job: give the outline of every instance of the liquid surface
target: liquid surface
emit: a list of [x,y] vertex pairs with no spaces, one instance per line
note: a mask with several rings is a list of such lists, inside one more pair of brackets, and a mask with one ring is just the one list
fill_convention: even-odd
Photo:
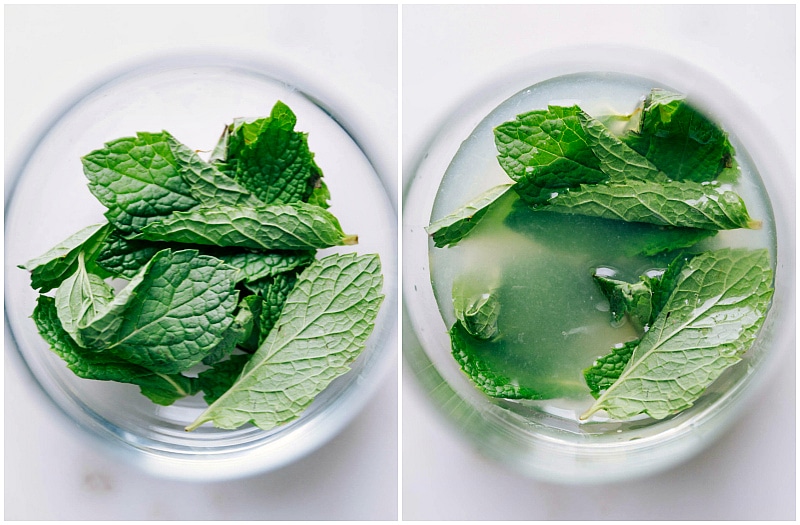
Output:
[[[516,403],[496,401],[523,413],[532,407],[573,420],[593,402],[582,371],[619,344],[639,338],[630,322],[612,323],[608,302],[592,279],[593,271],[633,283],[643,274],[666,267],[672,256],[638,256],[636,247],[655,233],[653,226],[533,210],[521,204],[512,190],[493,206],[479,224],[458,245],[430,250],[431,274],[435,296],[447,326],[455,322],[452,299],[453,283],[470,294],[495,293],[501,305],[498,321],[499,336],[475,349],[493,371],[538,391],[547,400]],[[655,84],[650,81],[621,75],[576,75],[545,82],[515,95],[492,112],[463,144],[442,180],[431,220],[447,215],[486,189],[510,181],[497,162],[492,128],[522,112],[554,105],[578,104],[590,114],[630,113]],[[744,199],[752,218],[762,221],[762,229],[724,231],[693,246],[695,252],[728,247],[769,248],[774,262],[775,238],[771,209],[760,179],[741,144],[731,137],[742,173],[734,189]]]

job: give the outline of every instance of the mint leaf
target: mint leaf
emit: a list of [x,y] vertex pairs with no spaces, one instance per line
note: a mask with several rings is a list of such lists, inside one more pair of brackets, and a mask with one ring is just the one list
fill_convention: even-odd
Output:
[[250,338],[254,325],[254,320],[252,310],[246,306],[240,308],[229,327],[223,332],[221,340],[208,354],[202,361],[205,364],[210,365],[220,361],[233,352],[237,345],[244,343]]
[[517,182],[515,189],[526,202],[534,206],[546,205],[554,196],[579,186],[631,179],[652,180],[667,180],[656,167],[613,135],[598,121],[588,115],[576,106],[568,107],[548,106],[547,110],[533,111],[517,116],[515,120],[502,124],[495,129],[495,140],[499,154],[498,160],[508,175]]
[[278,321],[285,303],[289,295],[295,286],[297,281],[297,275],[293,272],[286,272],[273,277],[269,277],[244,285],[249,289],[259,295],[263,300],[259,317],[258,318],[258,329],[262,336],[262,340]]
[[55,295],[55,302],[58,316],[64,329],[78,344],[83,345],[78,329],[78,325],[90,322],[113,300],[114,291],[101,277],[87,272],[84,262],[84,257],[82,253],[78,256],[78,266],[74,274],[66,279],[58,288]]
[[559,195],[550,200],[550,210],[561,213],[588,215],[603,218],[670,226],[717,230],[760,227],[760,223],[751,219],[743,201],[736,193],[716,184],[702,184],[691,182],[679,182],[659,183],[630,180],[624,183],[587,185]]
[[123,382],[138,385],[142,393],[154,402],[161,405],[169,405],[178,399],[196,393],[196,387],[193,379],[179,374],[170,375],[155,373],[145,368],[125,361],[109,354],[92,352],[77,345],[62,327],[58,317],[54,299],[40,294],[32,316],[38,331],[54,352],[66,362],[68,367],[79,377],[87,379]]
[[101,246],[96,258],[97,265],[116,277],[130,279],[137,274],[144,265],[159,251],[167,247],[163,244],[126,238],[120,231],[115,229],[107,237]]
[[478,388],[490,397],[510,399],[541,399],[544,397],[533,389],[526,386],[520,385],[509,378],[495,372],[479,357],[476,351],[484,341],[474,337],[457,321],[450,330],[452,349],[452,355],[459,364],[463,371]]
[[624,142],[657,166],[673,180],[703,182],[716,180],[724,170],[733,168],[734,149],[728,139],[727,134],[688,103],[684,95],[654,88],[644,102],[639,128],[623,136]]
[[214,204],[241,205],[255,207],[262,205],[261,201],[255,197],[246,189],[227,176],[213,165],[204,161],[192,150],[178,141],[168,133],[164,132],[165,139],[174,156],[177,169],[192,195],[201,203]]
[[263,344],[249,360],[238,380],[186,429],[191,430],[210,420],[219,428],[236,428],[249,422],[266,430],[297,418],[311,402],[332,380],[348,371],[349,365],[362,350],[373,327],[378,308],[383,298],[380,292],[382,278],[378,255],[343,254],[326,257],[315,262],[302,273],[287,300],[278,323]]
[[492,204],[505,194],[513,185],[505,184],[491,188],[475,199],[452,213],[430,224],[426,229],[427,233],[432,236],[434,243],[436,247],[443,247],[455,244],[470,232],[478,223]]
[[109,224],[97,224],[85,228],[72,235],[42,255],[30,260],[19,268],[31,271],[31,287],[44,293],[58,287],[65,279],[76,271],[78,263],[78,256],[84,253],[84,259],[91,271],[105,277],[105,272],[94,263],[95,257],[111,228]]
[[611,353],[597,359],[594,364],[583,372],[585,380],[593,397],[598,398],[601,392],[611,386],[620,376],[631,357],[635,348],[639,345],[640,341],[636,340],[621,344],[612,349]]
[[200,203],[180,174],[169,140],[171,136],[167,132],[155,133],[137,133],[136,137],[122,138],[106,143],[104,148],[91,152],[82,158],[84,172],[89,180],[89,189],[108,210],[104,216],[126,235],[137,231],[153,220],[176,211],[184,211],[192,208]]
[[467,332],[475,338],[485,340],[490,339],[499,333],[497,324],[500,310],[500,304],[495,294],[490,292],[484,293],[477,296],[469,296],[462,293],[454,287],[453,292],[453,300],[455,316]]
[[232,313],[237,303],[238,292],[234,288],[237,271],[216,258],[198,254],[197,250],[163,251],[157,253],[104,310],[88,323],[77,325],[82,340],[92,347],[112,352],[118,357],[160,373],[170,374],[186,370],[201,361],[220,341],[233,319]]
[[640,332],[650,323],[652,312],[652,291],[648,282],[640,281],[633,284],[595,274],[593,276],[598,286],[609,301],[611,315],[614,322],[619,322],[627,315],[635,328]]
[[143,228],[138,238],[148,240],[272,250],[309,250],[356,243],[358,237],[344,234],[338,221],[332,214],[319,207],[297,202],[292,204],[264,206],[257,208],[226,206],[200,206],[187,212],[177,212]]
[[250,283],[268,277],[274,277],[279,274],[307,266],[315,259],[315,251],[275,252],[268,253],[247,251],[238,253],[216,255],[225,263],[240,270],[240,279]]
[[258,199],[267,204],[288,203],[309,200],[314,193],[314,203],[327,205],[327,188],[321,185],[322,172],[316,164],[308,146],[307,134],[295,131],[296,117],[289,107],[279,101],[273,107],[270,117],[253,120],[238,119],[227,127],[213,156],[221,170],[255,195]]
[[674,290],[652,327],[642,338],[621,375],[580,418],[585,419],[601,409],[615,419],[627,419],[642,413],[660,419],[689,407],[724,370],[738,362],[754,340],[764,320],[772,294],[772,272],[769,265],[769,253],[765,250],[722,249],[697,255],[686,263],[678,276]]
[[251,356],[247,354],[233,354],[228,359],[217,362],[210,368],[198,374],[198,389],[204,392],[203,397],[207,404],[211,405],[233,386]]

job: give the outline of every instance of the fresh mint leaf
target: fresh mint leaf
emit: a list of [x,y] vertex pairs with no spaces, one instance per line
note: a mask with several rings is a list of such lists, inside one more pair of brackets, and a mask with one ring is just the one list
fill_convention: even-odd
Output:
[[279,319],[282,310],[289,295],[295,286],[297,281],[297,274],[293,272],[286,272],[272,277],[268,277],[246,284],[246,287],[260,296],[263,300],[260,313],[258,320],[258,330],[262,335],[262,340],[273,327]]
[[148,261],[159,251],[168,247],[163,244],[126,238],[119,230],[114,229],[107,237],[101,246],[96,258],[96,263],[101,267],[114,276],[129,279],[133,278]]
[[232,354],[229,358],[215,363],[212,367],[199,373],[198,376],[198,389],[204,393],[203,396],[207,404],[211,405],[231,388],[241,374],[242,370],[250,358],[250,354]]
[[724,370],[738,362],[754,340],[764,320],[773,292],[768,250],[723,249],[703,253],[686,262],[677,279],[674,290],[652,327],[643,337],[620,376],[580,418],[585,419],[601,409],[614,419],[627,419],[642,413],[660,419],[689,407]]
[[307,266],[315,259],[315,251],[267,252],[246,251],[237,253],[216,255],[225,263],[240,270],[240,280],[250,283],[269,277],[274,277],[281,273],[288,272]]
[[199,206],[187,212],[178,212],[144,227],[138,237],[147,240],[271,250],[309,250],[357,243],[357,236],[344,234],[338,221],[331,213],[319,207],[299,202],[289,204],[264,206],[259,208],[250,208],[235,206]]
[[347,371],[350,363],[360,354],[373,327],[378,308],[383,298],[380,292],[382,281],[379,258],[375,255],[342,254],[329,256],[316,261],[301,274],[283,309],[278,323],[261,346],[250,359],[236,382],[186,429],[191,430],[210,420],[219,428],[236,428],[249,422],[266,430],[297,418],[318,394],[334,379]]
[[687,102],[685,95],[659,89],[653,89],[644,102],[638,131],[632,131],[623,136],[624,142],[657,166],[673,180],[703,182],[717,180],[723,171],[733,169],[735,152],[729,141],[726,133]]
[[246,306],[240,308],[229,327],[223,332],[221,340],[209,353],[202,361],[205,365],[210,365],[219,361],[230,355],[237,346],[247,341],[250,337],[254,327],[254,320],[252,310]]
[[194,379],[180,374],[160,374],[105,353],[93,352],[79,346],[66,332],[59,321],[55,300],[43,295],[39,295],[33,314],[33,319],[39,332],[54,352],[66,362],[68,367],[79,377],[87,379],[122,382],[138,385],[142,393],[154,402],[161,405],[169,405],[178,399],[195,394],[197,390]]
[[491,188],[475,199],[452,213],[430,224],[425,230],[433,239],[435,246],[439,248],[455,244],[467,235],[479,222],[492,204],[502,197],[513,185],[508,183]]
[[106,143],[104,148],[91,152],[82,158],[84,172],[89,180],[89,189],[107,209],[105,216],[111,223],[125,234],[136,232],[150,222],[175,211],[189,210],[201,203],[180,174],[170,142],[171,137],[167,132],[155,133],[137,133],[136,137],[122,138]]
[[42,255],[31,260],[19,267],[31,272],[31,286],[35,289],[39,289],[41,293],[45,293],[57,287],[69,276],[74,274],[77,268],[79,255],[83,254],[85,262],[92,272],[104,277],[108,275],[102,268],[98,268],[94,261],[98,251],[111,230],[111,226],[107,224],[97,224],[85,228],[72,235]]
[[157,253],[104,310],[88,323],[77,325],[81,339],[93,348],[111,352],[120,358],[160,373],[171,374],[184,371],[198,363],[219,344],[224,333],[231,324],[238,296],[235,286],[237,270],[212,257],[198,254],[197,250],[163,251]]
[[742,228],[759,228],[761,223],[751,218],[742,199],[734,192],[719,184],[701,184],[689,181],[661,183],[630,180],[624,183],[585,185],[551,199],[549,209],[558,213],[578,214],[634,222],[643,222],[660,225],[711,230],[722,230]]
[[252,120],[238,119],[227,127],[213,156],[222,171],[253,193],[258,199],[267,204],[306,202],[314,195],[314,202],[327,207],[327,188],[323,189],[321,182],[322,172],[314,160],[314,154],[310,152],[306,133],[295,131],[296,117],[289,107],[279,101],[274,106],[269,117]]
[[55,302],[58,316],[64,329],[79,345],[84,345],[78,330],[79,325],[90,322],[113,300],[114,290],[101,277],[87,272],[84,262],[84,257],[82,253],[78,256],[78,266],[74,274],[63,281],[57,290],[55,296]]

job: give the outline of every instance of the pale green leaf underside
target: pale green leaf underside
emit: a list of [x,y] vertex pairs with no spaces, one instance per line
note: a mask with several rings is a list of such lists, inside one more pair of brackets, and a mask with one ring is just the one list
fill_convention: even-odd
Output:
[[768,251],[762,250],[725,249],[700,254],[689,261],[679,275],[675,289],[649,331],[644,336],[618,380],[605,391],[581,418],[585,419],[598,410],[603,410],[614,419],[627,419],[642,413],[660,419],[689,407],[726,368],[738,362],[754,340],[763,321],[772,295],[772,276]]
[[78,259],[78,269],[60,285],[55,294],[55,302],[58,316],[65,331],[80,345],[85,346],[79,334],[78,326],[89,322],[97,316],[113,299],[113,290],[101,277],[87,272],[82,253]]
[[315,262],[301,274],[284,307],[278,322],[265,341],[249,361],[237,382],[186,429],[191,430],[210,420],[219,428],[235,428],[250,422],[263,429],[269,429],[297,418],[320,392],[326,388],[332,380],[348,371],[349,365],[362,350],[373,327],[378,308],[383,298],[380,293],[382,280],[378,255],[345,254],[328,256]]

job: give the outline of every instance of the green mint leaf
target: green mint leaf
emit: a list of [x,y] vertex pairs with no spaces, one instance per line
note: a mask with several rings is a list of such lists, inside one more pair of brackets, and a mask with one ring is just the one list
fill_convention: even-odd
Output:
[[265,206],[258,208],[251,208],[227,206],[201,206],[187,212],[178,212],[144,227],[138,238],[148,240],[272,250],[309,250],[357,243],[357,236],[344,234],[337,219],[324,209],[303,203],[297,202],[290,204]]
[[198,376],[198,388],[204,393],[203,397],[207,404],[211,405],[215,402],[232,387],[241,374],[242,370],[249,360],[251,356],[247,354],[232,354],[229,358],[215,363],[212,367],[199,373]]
[[129,279],[133,278],[150,259],[159,251],[165,248],[164,244],[126,238],[120,231],[115,229],[107,237],[101,246],[96,258],[96,264],[114,276]]
[[544,397],[533,389],[519,384],[507,377],[495,372],[481,359],[476,351],[484,341],[474,337],[457,321],[450,330],[450,334],[453,356],[469,379],[482,391],[491,397],[510,399],[541,399]]
[[631,179],[652,180],[667,180],[658,169],[608,131],[600,122],[586,114],[577,106],[567,107],[549,106],[547,110],[537,110],[520,115],[513,121],[506,122],[495,128],[495,140],[499,154],[498,160],[508,175],[517,182],[515,189],[525,201],[534,206],[546,205],[553,197],[572,188],[606,182]]
[[227,264],[241,270],[240,280],[250,283],[268,277],[274,277],[278,274],[295,270],[309,265],[315,258],[315,251],[275,252],[268,253],[247,251],[238,253],[216,255]]
[[270,117],[253,120],[238,119],[227,127],[212,157],[218,164],[221,170],[251,192],[266,204],[305,202],[314,194],[314,202],[327,207],[327,189],[322,190],[320,184],[322,173],[314,161],[314,155],[309,150],[307,134],[295,131],[296,117],[289,107],[279,101],[273,107]]
[[657,166],[673,180],[703,182],[715,180],[726,170],[736,171],[733,160],[735,152],[728,139],[727,134],[688,103],[684,95],[654,88],[644,102],[639,129],[626,134],[622,138],[628,145]]
[[240,303],[240,308],[245,309],[249,311],[253,321],[253,325],[248,337],[239,343],[240,348],[249,353],[254,353],[265,340],[274,322],[268,328],[265,323],[264,329],[262,329],[262,315],[268,317],[269,313],[263,313],[265,309],[264,299],[260,295],[255,294],[244,297]]
[[189,210],[200,203],[180,174],[169,140],[171,136],[166,132],[156,133],[137,133],[136,137],[122,138],[105,144],[104,148],[92,152],[82,158],[84,172],[89,180],[89,189],[108,210],[104,216],[126,235],[137,231],[153,220],[176,211]]
[[256,207],[264,204],[246,189],[226,175],[213,165],[202,160],[197,153],[181,143],[165,131],[165,139],[173,153],[178,171],[192,194],[200,203],[215,204],[238,205]]
[[273,277],[269,277],[249,283],[244,286],[249,289],[261,297],[263,301],[258,319],[257,325],[260,335],[262,341],[277,322],[287,299],[297,282],[297,275],[293,272],[287,272]]
[[142,393],[154,402],[161,405],[170,405],[176,400],[196,393],[197,389],[193,379],[179,374],[170,375],[155,373],[145,368],[125,361],[107,353],[95,353],[79,346],[63,328],[59,320],[54,298],[40,295],[33,313],[33,319],[39,332],[54,352],[62,358],[76,375],[85,379],[114,381],[138,385]]
[[209,365],[220,361],[233,352],[237,346],[249,340],[254,327],[254,319],[252,310],[246,306],[240,308],[229,327],[223,332],[221,340],[208,354],[202,361],[204,364]]
[[74,274],[77,268],[79,255],[83,254],[87,265],[90,270],[102,277],[107,276],[103,269],[97,267],[94,260],[104,240],[111,230],[110,224],[97,224],[85,228],[72,235],[42,255],[31,260],[19,267],[31,272],[31,285],[33,289],[39,289],[42,294],[58,287],[67,277]]
[[121,358],[160,373],[170,374],[186,370],[198,363],[218,344],[233,319],[238,293],[235,289],[237,270],[212,257],[198,254],[197,250],[163,251],[157,253],[100,314],[87,324],[78,324],[78,330],[83,341],[92,347],[106,349]]
[[601,392],[607,389],[618,379],[631,357],[635,348],[639,345],[640,341],[636,340],[621,344],[612,349],[611,353],[597,359],[592,366],[584,370],[584,378],[588,386],[593,397],[598,398]]
[[349,365],[361,352],[373,327],[378,308],[383,298],[381,293],[382,279],[378,255],[343,254],[325,257],[315,262],[302,273],[287,300],[278,322],[262,345],[250,359],[236,382],[186,429],[191,430],[210,420],[219,428],[235,428],[250,422],[263,429],[269,429],[297,418],[320,392],[326,388],[332,380],[348,371]]
[[484,293],[476,296],[464,294],[454,286],[453,291],[453,300],[455,316],[467,332],[475,338],[485,340],[493,338],[498,332],[498,320],[500,309],[500,304],[495,294],[491,292]]
[[442,247],[453,245],[459,241],[474,228],[485,214],[491,205],[506,193],[513,185],[508,183],[491,188],[471,202],[463,206],[451,214],[431,223],[426,229],[427,233],[432,236],[435,246]]
[[609,301],[611,315],[614,322],[620,322],[626,315],[636,329],[641,332],[650,322],[652,313],[652,291],[648,282],[642,281],[633,284],[595,274],[592,276],[602,292]]
[[661,183],[630,180],[624,183],[587,185],[557,196],[550,201],[549,209],[555,212],[586,215],[632,222],[644,222],[661,225],[716,230],[760,227],[760,223],[751,219],[743,201],[736,193],[716,184],[701,184],[689,181]]
[[82,252],[78,258],[78,266],[74,274],[63,281],[57,290],[55,296],[55,300],[58,316],[64,329],[78,344],[83,346],[83,342],[79,334],[78,325],[89,322],[97,316],[113,299],[114,291],[101,277],[87,272]]
[[725,249],[701,253],[685,263],[676,281],[675,288],[652,327],[642,338],[621,375],[580,418],[584,420],[600,409],[615,419],[627,419],[642,413],[660,419],[689,407],[724,370],[738,362],[754,340],[763,322],[773,291],[768,251],[762,250]]

